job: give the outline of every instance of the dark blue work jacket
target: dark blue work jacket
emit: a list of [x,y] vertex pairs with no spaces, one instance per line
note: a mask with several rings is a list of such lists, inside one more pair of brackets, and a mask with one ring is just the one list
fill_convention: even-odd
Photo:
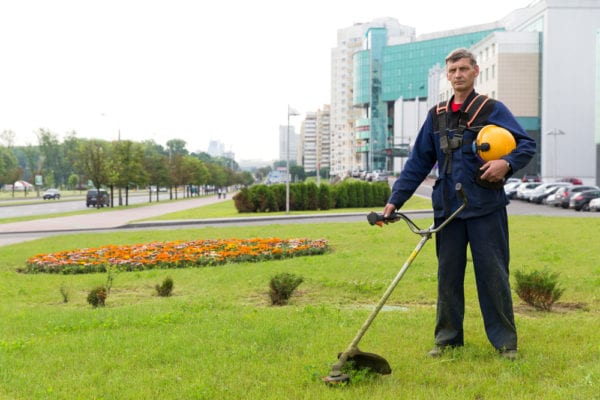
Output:
[[[464,218],[478,217],[495,211],[507,205],[508,200],[503,189],[498,190],[485,188],[475,182],[476,173],[483,163],[473,151],[472,144],[480,128],[489,124],[498,125],[510,131],[516,140],[517,146],[512,152],[502,158],[509,162],[514,173],[528,164],[536,152],[536,143],[523,129],[509,110],[502,102],[490,99],[481,110],[469,128],[464,131],[462,146],[452,152],[451,165],[451,173],[447,174],[442,169],[445,156],[440,147],[440,139],[438,117],[435,106],[429,110],[427,117],[419,132],[409,157],[399,177],[394,183],[389,201],[399,209],[410,197],[437,164],[439,177],[433,186],[432,201],[435,218],[444,218],[457,209],[462,202],[455,192],[455,183],[461,183],[468,200],[468,204],[459,217]],[[458,127],[459,113],[449,110],[446,114],[448,137],[452,138]],[[464,103],[463,108],[477,95],[474,90]]]

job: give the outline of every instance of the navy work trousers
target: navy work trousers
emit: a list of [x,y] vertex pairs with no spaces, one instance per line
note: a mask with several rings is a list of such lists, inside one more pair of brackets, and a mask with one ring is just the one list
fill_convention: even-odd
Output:
[[467,261],[467,246],[470,245],[480,306],[488,339],[496,349],[517,349],[517,334],[514,318],[509,276],[509,243],[508,226],[506,208],[481,217],[462,219],[454,219],[446,227],[436,234],[436,249],[438,260],[438,291],[437,314],[435,332],[435,344],[440,345],[462,346],[464,342],[463,322],[465,309],[464,290],[464,280]]

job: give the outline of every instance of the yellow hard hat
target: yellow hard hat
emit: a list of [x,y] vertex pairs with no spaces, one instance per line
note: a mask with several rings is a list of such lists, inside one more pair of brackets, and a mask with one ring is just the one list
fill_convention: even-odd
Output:
[[486,125],[478,133],[476,140],[473,144],[473,151],[485,162],[499,159],[513,151],[516,147],[516,141],[514,137],[507,129],[494,125]]

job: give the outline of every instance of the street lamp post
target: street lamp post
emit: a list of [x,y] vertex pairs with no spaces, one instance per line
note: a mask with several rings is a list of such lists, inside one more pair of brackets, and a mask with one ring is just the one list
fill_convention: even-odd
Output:
[[553,128],[555,129],[553,129],[546,133],[546,135],[554,136],[554,181],[558,180],[557,179],[558,171],[558,153],[557,136],[560,135],[566,135],[564,134],[566,133],[559,129]]
[[291,178],[290,169],[290,116],[296,116],[300,114],[294,109],[292,107],[291,109],[288,103],[287,120],[287,129],[286,148],[287,146],[286,153],[286,214],[289,214],[290,206],[289,201],[290,203],[290,182]]

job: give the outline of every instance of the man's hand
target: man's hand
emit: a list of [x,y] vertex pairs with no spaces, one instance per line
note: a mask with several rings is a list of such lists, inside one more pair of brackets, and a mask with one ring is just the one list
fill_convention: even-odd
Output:
[[498,160],[492,160],[485,163],[480,169],[483,172],[480,179],[486,180],[490,182],[497,182],[502,181],[504,177],[508,174],[510,170],[510,166],[508,162],[502,158]]
[[395,205],[390,203],[389,203],[384,207],[383,214],[384,218],[388,218],[396,209]]

